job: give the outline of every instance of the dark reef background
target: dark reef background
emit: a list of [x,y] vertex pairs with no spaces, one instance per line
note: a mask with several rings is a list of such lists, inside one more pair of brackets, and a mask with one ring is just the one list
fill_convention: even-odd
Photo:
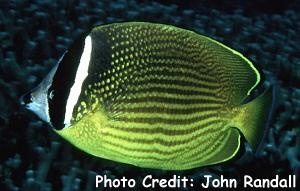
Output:
[[[143,190],[141,181],[148,173],[158,178],[170,177],[174,174],[194,178],[194,182],[200,183],[203,179],[203,175],[208,174],[218,177],[222,174],[226,177],[240,180],[246,174],[256,177],[264,178],[273,177],[277,174],[283,177],[295,173],[300,179],[300,12],[300,0],[254,0],[250,1],[236,0],[227,1],[215,0],[182,1],[178,0],[161,1],[113,0],[86,1],[70,0],[53,1],[47,0],[0,0],[0,181],[0,190],[13,190],[36,191],[61,190],[65,191],[78,190],[94,190],[95,174],[106,175],[111,178],[119,178],[123,176],[136,179],[137,185],[134,190]],[[273,117],[261,152],[256,156],[246,147],[245,152],[239,159],[220,165],[184,171],[166,171],[145,169],[96,158],[82,152],[62,139],[32,114],[20,108],[18,100],[21,95],[39,83],[46,74],[76,37],[92,25],[110,23],[119,21],[150,21],[174,25],[193,30],[216,39],[241,52],[247,57],[262,67],[269,77],[271,83],[278,87],[276,106]],[[198,190],[197,186],[181,190]],[[110,190],[103,188],[99,190]]]

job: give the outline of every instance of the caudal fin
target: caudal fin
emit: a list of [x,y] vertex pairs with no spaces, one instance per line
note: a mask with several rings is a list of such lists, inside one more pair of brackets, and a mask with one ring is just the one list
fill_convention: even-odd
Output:
[[252,147],[252,149],[256,151],[258,149],[259,145],[263,138],[269,122],[271,118],[273,107],[274,92],[273,87],[269,87],[259,96],[250,102],[241,106],[240,114],[238,116],[237,120],[240,126],[239,127],[240,131],[241,131],[248,142]]

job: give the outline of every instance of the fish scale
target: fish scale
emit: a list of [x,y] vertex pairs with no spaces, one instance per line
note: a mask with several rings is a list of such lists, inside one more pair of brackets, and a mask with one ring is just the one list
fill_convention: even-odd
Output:
[[[134,31],[135,28],[131,29],[133,35],[135,33],[142,34],[137,36],[144,39],[140,40],[132,40],[133,36],[128,36],[129,40],[124,39],[124,35],[117,33],[112,46],[117,47],[113,50],[120,53],[116,53],[112,61],[117,69],[117,71],[129,71],[125,74],[128,79],[132,79],[133,82],[142,82],[143,76],[147,78],[152,68],[154,69],[161,66],[165,66],[164,63],[171,63],[171,68],[177,68],[184,70],[179,64],[189,66],[199,65],[195,66],[199,71],[199,73],[202,74],[201,70],[210,70],[205,67],[205,62],[192,63],[188,52],[176,51],[178,44],[182,44],[183,42],[177,39],[186,39],[185,35],[182,37],[172,39],[176,42],[168,43],[168,40],[172,40],[171,36],[178,33],[172,31],[171,34],[166,34],[164,29],[160,34],[159,32],[152,38],[147,38],[144,31]],[[145,114],[143,115],[139,112],[127,112],[125,106],[116,113],[121,113],[123,117],[114,117],[113,120],[119,121],[125,123],[133,122],[137,124],[135,128],[133,126],[129,127],[132,133],[139,135],[136,130],[141,128],[145,124],[151,124],[160,123],[164,121],[171,124],[178,123],[182,126],[181,128],[189,129],[189,127],[192,123],[187,121],[189,113],[181,117],[186,121],[180,121],[178,115],[172,114],[167,115],[159,114],[160,118],[157,118],[158,114],[155,110],[150,110]],[[202,92],[191,92],[202,86],[184,86],[176,85],[179,83],[166,83],[165,85],[161,83],[151,83],[140,87],[140,92],[148,92],[145,90],[153,88],[151,91],[151,95],[165,96],[163,92],[180,94],[180,90],[187,98],[191,94],[203,99],[205,104],[205,97]],[[119,145],[130,145],[130,148],[134,148],[137,150],[141,147],[145,147],[140,143],[124,139],[131,134],[122,135],[121,131],[117,131],[119,138],[113,138],[106,133],[107,140],[113,141],[116,147],[118,147],[117,141],[122,140]],[[192,147],[195,153],[208,153],[204,151],[212,151],[212,149],[208,149],[208,147],[216,144],[217,135],[212,134],[210,139],[206,140],[205,144],[194,146],[187,144],[183,147]],[[129,46],[133,46],[135,50],[139,51],[139,58],[136,58],[139,64],[133,60],[133,62],[125,58],[124,54]],[[128,98],[132,97],[139,98],[131,89],[131,87],[135,88],[139,87],[134,83],[123,82],[127,87],[120,93],[125,95],[124,97]],[[172,138],[178,129],[169,127],[169,125],[163,125],[161,129],[172,129],[170,135],[162,138],[165,142],[176,143]],[[163,102],[158,102],[153,105],[161,108],[161,111],[169,107]],[[153,133],[160,131],[153,126],[150,128],[152,133],[148,135],[150,139],[154,139]],[[200,121],[203,123],[210,119],[204,118],[199,118],[199,114],[193,121],[195,122]],[[204,60],[209,60],[210,56],[206,53],[198,55]],[[197,133],[202,128],[198,127],[189,132],[189,136]],[[173,51],[158,51],[154,48],[153,44],[164,49]],[[160,64],[152,63],[150,61],[155,58],[160,60]],[[146,73],[142,75],[137,72],[132,72],[132,70],[142,70]],[[223,106],[217,109],[214,109],[214,113],[207,116],[217,116],[216,112]],[[147,104],[149,106],[150,102],[146,99],[144,103],[139,103],[139,105]],[[148,151],[153,150],[152,146],[148,142]],[[199,136],[193,139],[195,143],[202,136]],[[181,153],[177,151],[178,155],[185,156],[185,152]],[[209,85],[215,85],[209,81],[204,81]],[[170,92],[170,88],[174,87],[174,92]],[[173,144],[173,148],[177,148],[177,144]],[[189,76],[187,71],[184,71],[185,75]],[[186,165],[189,165],[189,161],[185,161]],[[184,139],[183,134],[179,139]],[[208,131],[205,136],[209,137]],[[136,43],[130,44],[130,42],[138,42]],[[160,31],[159,26],[156,30]],[[186,43],[190,40],[184,40]],[[171,149],[167,147],[163,147],[166,149]],[[110,34],[115,35],[112,31]],[[139,134],[144,137],[143,133]],[[193,157],[186,157],[188,158],[193,159]],[[178,57],[176,53],[180,53]],[[163,71],[160,75],[163,76]],[[214,97],[210,95],[209,98]],[[209,113],[207,111],[203,113]],[[112,130],[108,130],[110,133]],[[123,32],[127,30],[122,30]],[[154,74],[159,75],[159,73]]]
[[[60,77],[64,76],[67,68],[74,68],[71,78],[74,82],[80,77],[81,71],[76,71],[76,67],[88,64],[88,75],[82,82],[77,102],[74,106],[70,125],[61,129],[54,128],[57,133],[82,150],[95,156],[142,167],[175,170],[181,170],[221,163],[234,157],[239,150],[242,133],[255,150],[264,130],[263,126],[268,118],[268,108],[271,104],[271,92],[270,88],[249,103],[242,105],[244,100],[261,81],[261,73],[251,62],[238,52],[214,40],[187,30],[167,25],[141,22],[129,22],[127,23],[116,23],[93,28],[85,37],[85,43],[74,43],[81,45],[81,49],[72,45],[57,67],[57,71],[50,73],[48,78],[53,77],[55,86]],[[77,64],[71,64],[73,50],[89,50],[88,39],[91,39],[91,47],[90,60],[85,62],[77,59]],[[52,115],[54,111],[50,110],[51,116],[58,117],[48,121],[53,127],[53,122],[59,123],[63,116]],[[62,93],[68,102],[70,96],[67,91]],[[70,88],[73,83],[66,83],[66,89]],[[50,79],[45,79],[47,83],[52,83]],[[47,90],[52,88],[51,84],[46,87]],[[253,121],[247,124],[247,120]]]
[[[130,152],[133,150],[140,151],[136,154],[141,155],[143,155],[144,152],[153,152],[153,155],[157,155],[158,157],[162,157],[171,159],[173,158],[168,156],[171,149],[171,152],[174,148],[175,149],[177,154],[180,155],[185,156],[184,153],[185,155],[184,151],[182,154],[182,148],[186,148],[191,145],[187,143],[191,143],[189,142],[188,142],[183,145],[181,143],[181,149],[179,149],[177,148],[178,146],[170,148],[170,145],[160,145],[158,149],[156,151],[152,149],[154,148],[152,147],[148,147],[148,149],[141,149],[134,147],[134,144],[136,144],[136,142],[131,140],[127,140],[129,141],[124,141],[123,144],[119,144],[123,146],[123,150],[125,146],[124,145],[128,146],[129,153]],[[199,145],[202,145],[208,147],[210,143],[207,140],[212,138],[208,136],[207,138],[199,141]],[[127,139],[125,138],[119,138],[117,139],[111,139],[109,140],[115,143],[121,140]],[[208,149],[203,152],[205,154],[211,150]],[[196,152],[200,150],[196,149],[194,148],[196,147],[190,147],[193,148],[195,151]],[[171,146],[175,146],[173,145],[171,143]],[[216,143],[215,141],[213,145]],[[133,156],[134,156],[133,152],[132,155]],[[177,142],[176,146],[178,144]],[[116,145],[115,145],[116,147],[118,146]],[[192,151],[192,150],[193,149],[189,150]]]

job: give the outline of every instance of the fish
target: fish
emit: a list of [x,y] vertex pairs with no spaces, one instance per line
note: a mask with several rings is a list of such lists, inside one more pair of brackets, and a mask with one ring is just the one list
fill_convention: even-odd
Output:
[[264,84],[264,75],[262,70],[239,52],[211,38],[193,31],[165,24],[142,22],[123,22],[103,25],[94,27],[76,39],[38,86],[22,97],[22,103],[26,108],[34,113],[58,134],[80,150],[97,157],[145,168],[172,170],[186,170],[206,166],[220,164],[234,158],[240,150],[244,140],[251,146],[254,151],[258,148],[266,129],[265,125],[269,117],[272,103],[272,86],[266,87],[257,94],[257,89]]

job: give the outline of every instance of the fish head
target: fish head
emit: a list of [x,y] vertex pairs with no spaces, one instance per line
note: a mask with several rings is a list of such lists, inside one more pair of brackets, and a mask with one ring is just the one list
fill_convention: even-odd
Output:
[[91,51],[91,37],[82,35],[77,39],[75,41],[63,55],[58,62],[40,84],[21,98],[21,105],[23,105],[56,130],[60,130],[72,126],[73,113],[80,96],[84,89],[83,83],[88,74]]
[[49,101],[54,98],[53,97],[53,90],[49,91],[50,88],[52,83],[53,77],[57,69],[58,65],[59,64],[56,64],[44,79],[34,88],[22,96],[21,96],[20,100],[20,104],[35,114],[42,120],[52,126],[49,113]]

